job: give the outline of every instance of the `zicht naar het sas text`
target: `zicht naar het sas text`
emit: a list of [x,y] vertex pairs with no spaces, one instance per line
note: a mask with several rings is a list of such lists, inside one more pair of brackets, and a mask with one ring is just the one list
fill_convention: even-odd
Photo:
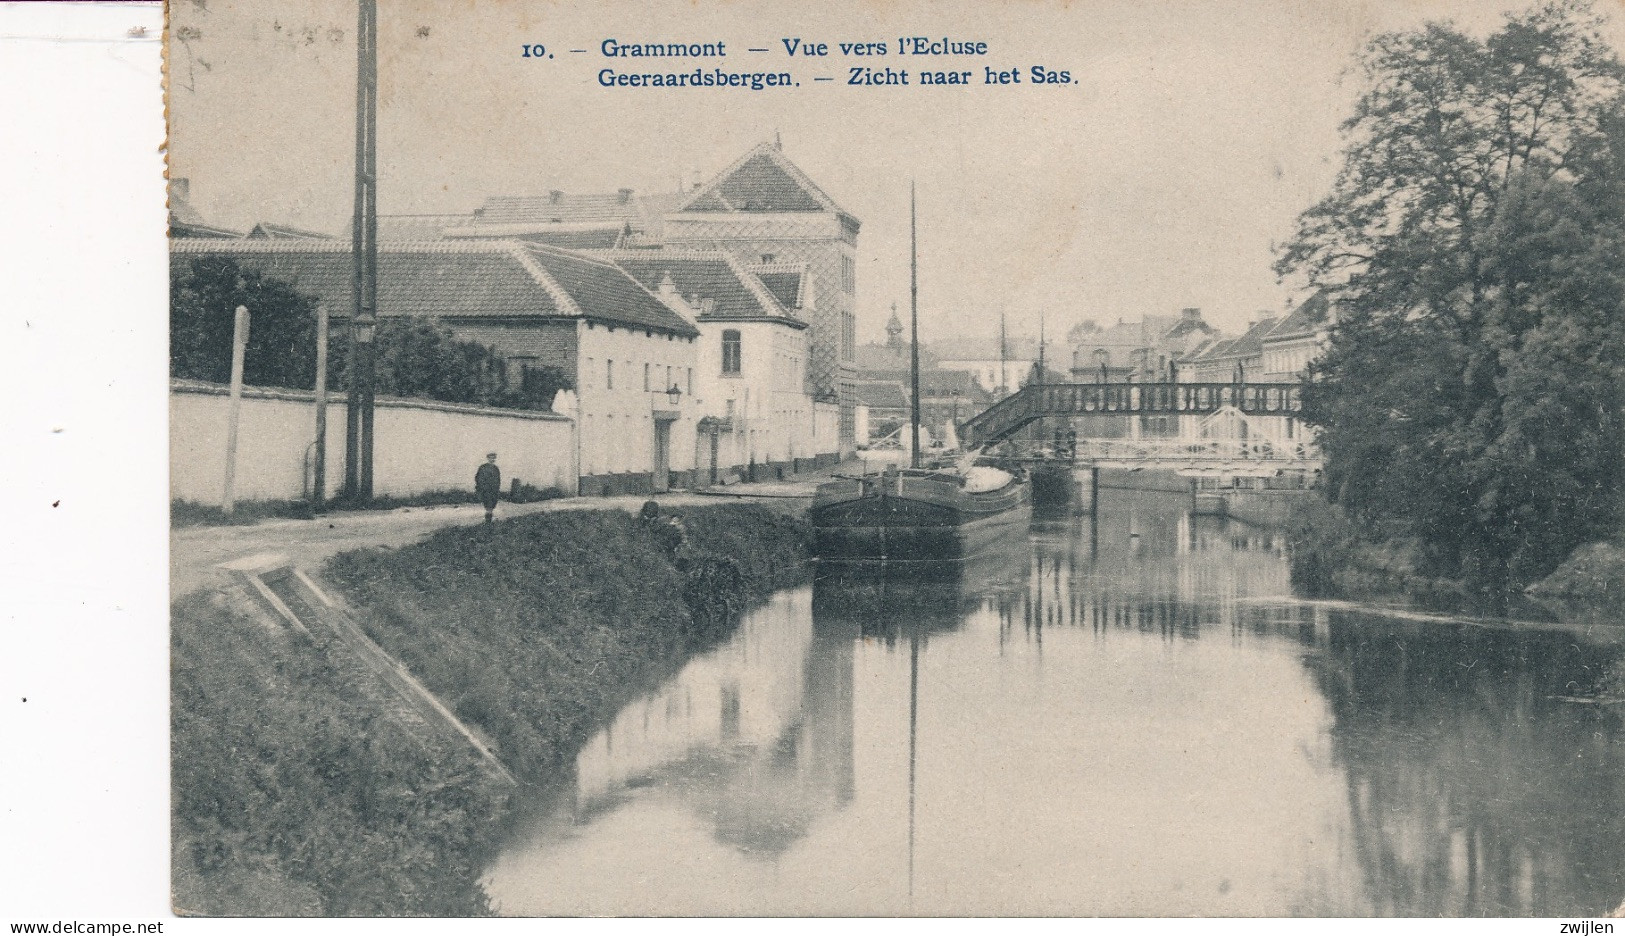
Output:
[[[1046,65],[989,64],[989,42],[948,37],[904,36],[878,41],[830,41],[794,36],[780,38],[775,42],[743,47],[722,40],[665,42],[617,38],[602,39],[596,50],[601,57],[616,60],[616,65],[598,69],[597,83],[604,88],[733,88],[756,91],[799,86],[803,83],[793,72],[779,70],[733,69],[717,63],[676,67],[672,60],[727,60],[753,65],[783,58],[809,66],[827,62],[822,70],[799,69],[813,82],[860,87],[1032,86],[1049,87],[1074,85],[1071,71]],[[554,58],[542,44],[522,46],[522,58]],[[573,49],[569,52],[592,54],[584,49]]]

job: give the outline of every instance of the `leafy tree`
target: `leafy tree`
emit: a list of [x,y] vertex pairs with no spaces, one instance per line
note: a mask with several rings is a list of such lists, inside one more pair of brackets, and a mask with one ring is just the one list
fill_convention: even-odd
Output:
[[1625,285],[1620,262],[1625,238],[1625,69],[1599,33],[1600,23],[1584,0],[1557,0],[1509,17],[1500,30],[1481,40],[1441,23],[1375,38],[1363,53],[1367,89],[1345,126],[1345,161],[1330,194],[1303,215],[1276,268],[1334,291],[1340,316],[1329,350],[1313,369],[1304,397],[1306,419],[1320,428],[1330,494],[1374,537],[1415,539],[1444,573],[1459,574],[1484,587],[1515,585],[1548,572],[1577,543],[1618,531],[1625,454],[1621,385],[1625,375]]
[[230,380],[235,309],[240,305],[250,308],[251,325],[244,358],[244,382],[252,385],[308,389],[314,385],[316,301],[283,282],[250,269],[242,269],[233,258],[205,256],[171,267],[171,376],[222,383]]

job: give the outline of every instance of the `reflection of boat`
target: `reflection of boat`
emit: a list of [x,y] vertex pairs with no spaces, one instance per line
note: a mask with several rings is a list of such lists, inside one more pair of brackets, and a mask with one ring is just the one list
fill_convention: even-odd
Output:
[[823,560],[966,560],[982,554],[1013,526],[1024,529],[1031,516],[1030,491],[1026,481],[998,470],[982,468],[963,474],[947,470],[903,469],[827,482],[819,486],[809,515],[815,528],[815,553]]

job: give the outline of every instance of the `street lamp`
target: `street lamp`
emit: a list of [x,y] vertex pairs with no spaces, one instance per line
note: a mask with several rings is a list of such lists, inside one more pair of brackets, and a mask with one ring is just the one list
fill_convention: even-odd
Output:
[[665,393],[668,397],[670,406],[675,409],[679,406],[681,394],[681,390],[676,384],[672,384]]

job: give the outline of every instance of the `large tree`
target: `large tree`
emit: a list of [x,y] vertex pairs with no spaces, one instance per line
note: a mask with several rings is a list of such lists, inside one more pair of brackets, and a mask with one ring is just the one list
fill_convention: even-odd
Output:
[[1558,0],[1509,17],[1499,31],[1480,39],[1442,23],[1372,39],[1361,58],[1367,88],[1345,125],[1345,161],[1329,195],[1302,215],[1277,270],[1333,290],[1340,322],[1305,391],[1305,418],[1320,428],[1329,492],[1374,537],[1414,539],[1441,572],[1460,574],[1482,586],[1515,585],[1547,572],[1578,542],[1618,532],[1625,453],[1621,388],[1625,373],[1625,106],[1625,68],[1600,33],[1600,23],[1584,0]]

